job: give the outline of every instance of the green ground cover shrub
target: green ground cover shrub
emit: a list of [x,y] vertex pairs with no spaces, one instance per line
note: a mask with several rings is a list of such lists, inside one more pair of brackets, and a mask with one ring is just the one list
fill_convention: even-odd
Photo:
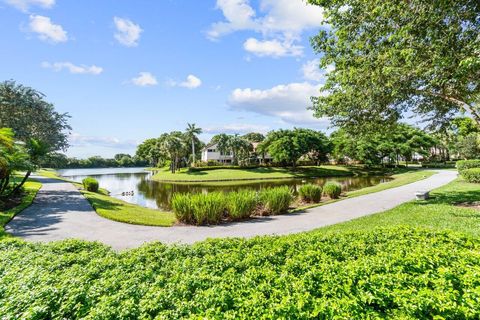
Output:
[[456,162],[454,161],[447,161],[445,162],[422,162],[421,164],[422,168],[440,168],[438,169],[447,168],[455,168],[456,166]]
[[190,224],[202,225],[205,224],[216,224],[220,222],[223,217],[225,212],[226,203],[225,194],[218,192],[213,192],[206,194],[175,194],[172,200],[172,208],[178,220]]
[[256,192],[252,190],[242,190],[237,192],[231,192],[226,195],[226,208],[229,216],[232,220],[236,220],[248,218],[255,213],[258,202],[258,198]]
[[18,240],[0,240],[0,313],[3,319],[232,319],[446,319],[476,319],[480,317],[479,301],[480,243],[478,239],[444,231],[396,227],[363,232],[349,232],[327,235],[317,232],[280,237],[259,237],[251,239],[229,239],[205,241],[191,246],[171,246],[155,243],[118,254],[98,243],[71,240],[46,244],[29,243]]
[[288,186],[281,186],[283,187],[268,188],[261,191],[259,195],[259,202],[263,205],[264,211],[263,213],[267,215],[274,215],[281,214],[287,212],[293,199],[292,192]]
[[324,194],[328,196],[332,199],[338,199],[341,194],[342,190],[342,188],[340,184],[336,182],[330,181],[329,181],[323,186],[323,190]]
[[467,182],[476,183],[480,183],[480,168],[471,168],[469,169],[462,169],[464,170],[460,171],[461,175]]
[[460,172],[467,169],[476,168],[480,168],[480,160],[459,160],[461,161],[457,161],[456,165],[459,172]]
[[99,188],[99,184],[97,180],[91,177],[88,177],[84,179],[83,178],[82,182],[84,189],[91,192],[98,192]]
[[300,198],[304,201],[317,203],[321,201],[322,193],[322,187],[321,187],[317,185],[309,184],[305,184],[300,187],[298,191]]

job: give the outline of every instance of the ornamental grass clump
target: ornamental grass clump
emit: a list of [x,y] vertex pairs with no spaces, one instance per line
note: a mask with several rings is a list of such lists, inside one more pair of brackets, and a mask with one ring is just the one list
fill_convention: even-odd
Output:
[[238,220],[247,218],[254,214],[256,210],[258,204],[258,200],[257,193],[252,190],[243,190],[241,191],[228,193],[226,196],[226,207],[229,217],[233,220]]
[[172,200],[172,208],[178,220],[185,223],[190,224],[202,225],[205,224],[218,224],[224,216],[226,203],[224,194],[216,192],[205,194],[175,194]]
[[322,187],[312,184],[305,184],[300,187],[298,191],[300,197],[302,201],[308,202],[312,202],[317,203],[321,201],[322,193]]
[[91,192],[98,192],[99,188],[99,184],[97,180],[91,177],[88,177],[84,179],[83,178],[82,182],[84,189]]
[[324,194],[328,196],[332,199],[338,199],[342,191],[342,189],[341,185],[337,182],[329,181],[323,186],[323,190]]
[[262,191],[259,196],[259,200],[263,207],[263,214],[268,215],[275,215],[284,213],[288,210],[293,199],[292,193],[289,187],[283,186],[284,187],[267,188]]

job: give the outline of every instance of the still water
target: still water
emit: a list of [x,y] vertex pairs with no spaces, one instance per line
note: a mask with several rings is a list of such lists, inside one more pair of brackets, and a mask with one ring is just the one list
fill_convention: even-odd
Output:
[[[173,194],[178,192],[183,193],[206,193],[216,191],[221,191],[228,192],[243,189],[249,189],[260,190],[268,187],[288,185],[296,192],[297,188],[303,184],[310,183],[321,185],[328,181],[336,181],[340,183],[344,191],[350,191],[378,184],[390,180],[388,177],[380,177],[376,176],[364,177],[345,177],[306,179],[274,180],[257,182],[242,182],[241,184],[229,185],[211,185],[203,183],[185,184],[166,183],[151,180],[152,172],[143,170],[145,168],[104,168],[100,169],[67,169],[58,171],[60,175],[74,181],[80,182],[86,177],[92,177],[98,180],[101,188],[109,190],[112,196],[119,199],[146,207],[151,208],[165,210],[170,210],[170,202]],[[134,191],[132,195],[122,195],[122,193]]]

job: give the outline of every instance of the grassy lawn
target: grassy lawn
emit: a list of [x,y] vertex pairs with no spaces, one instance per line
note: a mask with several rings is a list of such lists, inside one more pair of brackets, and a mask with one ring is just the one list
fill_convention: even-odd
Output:
[[30,180],[25,183],[24,188],[24,192],[20,201],[15,207],[4,210],[0,209],[0,239],[8,235],[4,232],[4,226],[16,215],[26,208],[31,205],[38,191],[41,187],[41,183],[34,181]]
[[266,167],[250,169],[220,169],[201,171],[188,171],[188,169],[184,169],[174,174],[165,169],[161,169],[153,176],[153,180],[169,182],[194,182],[217,181],[253,180],[283,179],[317,177],[336,176],[353,176],[358,168],[342,166],[321,166],[319,167],[299,167],[294,171],[289,168],[280,168]]
[[82,184],[68,180],[58,176],[55,171],[42,169],[36,173],[49,178],[57,179],[69,182],[75,185],[90,203],[97,213],[99,215],[105,218],[116,221],[133,224],[168,227],[173,225],[176,221],[175,215],[171,212],[160,212],[162,211],[147,208],[117,199],[108,195],[108,191],[104,189],[100,189],[98,193],[89,192],[83,189]]
[[170,212],[160,212],[162,211],[147,208],[137,205],[131,204],[104,194],[89,192],[84,190],[80,190],[81,192],[91,204],[96,211],[98,215],[111,220],[133,224],[168,227],[173,225],[176,221],[175,215]]
[[377,227],[392,226],[406,226],[427,228],[437,230],[451,230],[476,237],[480,237],[480,210],[456,206],[453,204],[480,201],[480,184],[476,184],[468,183],[461,179],[458,179],[453,182],[436,190],[431,193],[432,197],[429,201],[415,201],[404,204],[382,213],[364,217],[343,223],[319,229],[322,232],[342,232],[356,230],[370,230]]

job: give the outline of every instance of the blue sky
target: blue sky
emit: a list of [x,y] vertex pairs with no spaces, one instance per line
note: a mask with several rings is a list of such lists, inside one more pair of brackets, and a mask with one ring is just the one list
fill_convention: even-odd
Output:
[[318,57],[314,55],[308,40],[322,27],[322,12],[320,8],[306,5],[303,0],[163,0],[159,1],[135,0],[81,0],[0,0],[0,68],[1,80],[12,79],[42,91],[60,112],[69,112],[73,129],[68,156],[83,157],[95,155],[110,156],[122,152],[134,153],[135,145],[147,138],[156,137],[165,132],[185,129],[187,122],[195,123],[205,130],[200,139],[207,141],[215,133],[222,132],[243,134],[250,131],[265,132],[273,129],[300,126],[326,130],[328,121],[314,119],[306,108],[309,104],[309,97],[317,92],[326,71],[318,70]]

